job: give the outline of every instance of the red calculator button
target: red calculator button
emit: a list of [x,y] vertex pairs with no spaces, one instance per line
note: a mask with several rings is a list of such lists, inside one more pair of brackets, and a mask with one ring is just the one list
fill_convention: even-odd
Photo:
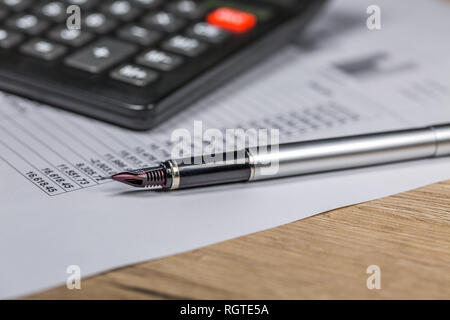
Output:
[[256,15],[235,9],[225,7],[221,7],[210,13],[207,18],[207,22],[233,32],[238,33],[242,33],[247,31],[255,26],[257,22]]

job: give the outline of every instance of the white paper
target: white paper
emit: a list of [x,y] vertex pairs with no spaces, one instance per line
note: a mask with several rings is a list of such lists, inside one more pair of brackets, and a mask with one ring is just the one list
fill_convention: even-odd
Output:
[[[3,181],[0,185],[0,249],[1,255],[0,298],[15,297],[65,283],[68,265],[79,265],[83,277],[129,264],[170,255],[284,224],[332,209],[393,194],[450,178],[450,160],[446,158],[263,182],[187,190],[170,193],[155,193],[134,190],[116,183],[96,179],[121,168],[146,166],[169,157],[171,131],[175,128],[192,129],[194,120],[203,120],[204,127],[231,128],[280,128],[282,142],[412,127],[450,121],[450,70],[448,34],[450,8],[443,3],[430,1],[378,1],[383,13],[382,30],[368,31],[365,23],[368,1],[335,1],[299,44],[286,47],[266,62],[198,103],[151,133],[132,132],[5,94],[0,94],[0,169]],[[369,59],[377,67],[348,72],[362,57]]]

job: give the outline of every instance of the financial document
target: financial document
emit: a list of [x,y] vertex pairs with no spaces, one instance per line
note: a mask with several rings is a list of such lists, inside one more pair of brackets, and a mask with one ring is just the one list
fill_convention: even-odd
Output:
[[[0,93],[0,171],[2,175],[0,186],[0,247],[1,257],[0,298],[15,297],[66,283],[68,266],[79,266],[83,277],[133,263],[167,256],[284,224],[332,209],[393,194],[450,178],[450,160],[445,158],[247,184],[194,189],[171,193],[154,193],[134,190],[102,178],[127,169],[150,166],[168,158],[173,144],[171,133],[178,127],[193,131],[194,121],[202,121],[203,128],[272,128],[279,129],[281,142],[304,140],[430,125],[450,121],[450,44],[448,40],[450,7],[443,2],[426,0],[378,1],[382,11],[382,30],[369,31],[366,26],[368,1],[334,1],[303,38],[296,40],[269,59],[150,132],[133,132],[4,93]],[[415,6],[415,10],[404,10],[406,5]]]

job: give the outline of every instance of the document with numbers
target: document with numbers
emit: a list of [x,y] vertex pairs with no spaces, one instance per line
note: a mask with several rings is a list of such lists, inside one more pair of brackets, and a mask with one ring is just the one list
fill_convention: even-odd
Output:
[[[450,121],[450,43],[448,37],[450,7],[443,2],[426,0],[378,1],[385,15],[381,30],[369,31],[365,25],[367,1],[356,4],[349,0],[334,1],[305,37],[280,50],[278,54],[151,132],[133,132],[0,92],[0,171],[2,175],[0,186],[0,249],[1,255],[0,298],[16,297],[65,283],[68,265],[79,265],[82,277],[133,263],[167,256],[284,224],[332,209],[393,194],[450,178],[450,159],[444,158],[263,182],[187,190],[170,193],[154,193],[132,189],[102,178],[124,170],[150,166],[169,158],[173,143],[171,133],[178,128],[193,130],[193,121],[202,121],[204,128],[279,128],[281,142],[304,140],[430,125]],[[413,4],[418,8],[404,12],[404,6]],[[280,212],[278,203],[283,203],[286,209]]]

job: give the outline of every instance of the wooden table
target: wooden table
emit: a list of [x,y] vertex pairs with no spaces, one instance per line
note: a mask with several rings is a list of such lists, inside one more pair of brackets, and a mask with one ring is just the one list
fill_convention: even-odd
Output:
[[[61,287],[34,295],[29,298],[72,299],[280,299],[420,299],[425,298],[450,299],[450,181],[390,197],[328,212],[283,226],[178,255],[116,270],[83,280],[81,290],[70,290]],[[381,270],[381,290],[369,290],[365,284],[369,275],[365,272],[369,265],[378,265]]]

